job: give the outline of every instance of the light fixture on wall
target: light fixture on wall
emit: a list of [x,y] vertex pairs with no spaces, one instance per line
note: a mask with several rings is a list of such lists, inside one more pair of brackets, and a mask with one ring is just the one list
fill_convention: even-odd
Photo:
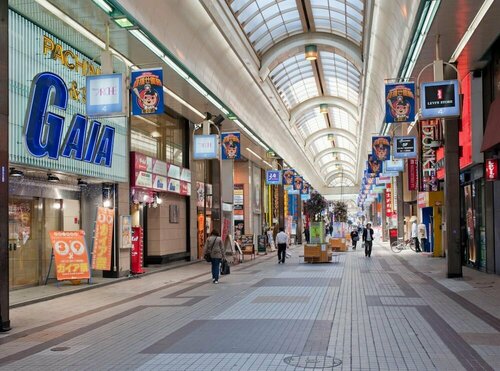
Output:
[[334,139],[334,135],[332,134],[328,134],[327,137],[328,141],[333,141]]
[[59,177],[57,177],[57,176],[50,173],[48,173],[47,176],[47,181],[52,183],[56,183],[60,181]]
[[84,181],[80,178],[78,178],[77,181],[77,185],[81,188],[87,188],[88,184],[88,182]]
[[320,113],[323,114],[328,114],[328,104],[320,104]]
[[305,59],[311,61],[313,61],[317,59],[318,55],[317,45],[313,44],[311,44],[305,46]]
[[62,207],[61,200],[55,200],[53,204],[52,203],[52,208],[58,210],[62,209]]
[[9,172],[9,176],[12,177],[22,177],[24,176],[24,172],[20,170],[16,169],[13,167],[11,167]]
[[162,204],[162,200],[159,194],[157,194],[156,197],[156,202],[159,206],[160,205]]
[[154,132],[150,132],[152,133],[150,134],[152,138],[160,138],[162,136],[160,132],[156,131],[152,131]]
[[103,207],[107,208],[111,207],[111,200],[109,199],[105,199],[103,202]]

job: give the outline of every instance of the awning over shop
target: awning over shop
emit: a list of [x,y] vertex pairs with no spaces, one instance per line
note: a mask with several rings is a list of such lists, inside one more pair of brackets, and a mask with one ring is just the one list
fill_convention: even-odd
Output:
[[500,144],[500,98],[496,98],[492,103],[489,112],[486,128],[484,133],[482,146],[481,149],[481,153],[489,150],[496,145]]

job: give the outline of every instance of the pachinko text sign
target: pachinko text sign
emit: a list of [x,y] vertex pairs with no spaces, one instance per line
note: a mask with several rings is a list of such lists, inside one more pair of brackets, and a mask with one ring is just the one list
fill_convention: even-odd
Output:
[[92,269],[101,270],[111,270],[111,256],[114,219],[114,209],[110,209],[102,207],[98,207],[95,229],[94,245],[92,255]]
[[131,100],[132,114],[135,115],[156,114],[160,114],[164,112],[163,83],[163,72],[162,68],[154,68],[156,69],[139,70],[131,72]]
[[411,82],[409,83],[396,83],[386,84],[385,88],[386,102],[386,115],[385,119],[386,123],[412,122],[415,118],[415,83]]
[[54,254],[56,269],[56,276],[57,280],[89,279],[90,275],[88,256],[85,241],[85,233],[82,229],[77,231],[49,231],[49,234]]

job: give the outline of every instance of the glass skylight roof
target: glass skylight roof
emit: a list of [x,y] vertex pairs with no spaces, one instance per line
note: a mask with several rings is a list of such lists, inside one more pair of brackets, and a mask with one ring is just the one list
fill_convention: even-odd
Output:
[[303,28],[299,13],[297,9],[297,4],[296,0],[235,0],[228,2],[235,15],[257,54],[260,55],[267,50],[270,46],[291,35],[303,32]]
[[349,114],[345,111],[341,109],[333,107],[330,107],[329,111],[330,117],[332,121],[332,125],[336,128],[347,130],[351,132],[356,135],[358,127],[357,121]]
[[271,72],[271,79],[276,88],[283,100],[286,106],[290,109],[301,102],[313,97],[318,96],[318,88],[314,76],[312,67],[310,62],[304,59],[302,55],[289,58],[275,67]]
[[319,130],[327,128],[327,124],[325,118],[323,114],[319,113],[319,109],[315,110],[308,111],[298,119],[296,124],[300,133],[301,133],[303,139],[305,139],[313,133]]
[[315,27],[317,31],[333,33],[343,36],[360,45],[362,41],[363,23],[363,2],[360,0],[311,0],[311,4]]
[[360,79],[360,73],[353,64],[341,55],[327,51],[320,51],[320,55],[326,86],[326,92],[328,95],[341,97],[346,99],[357,105],[359,97]]

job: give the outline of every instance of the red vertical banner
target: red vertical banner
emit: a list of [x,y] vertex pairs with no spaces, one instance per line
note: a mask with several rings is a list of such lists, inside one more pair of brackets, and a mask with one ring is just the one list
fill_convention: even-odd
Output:
[[386,217],[391,217],[393,212],[392,207],[392,193],[391,184],[387,184],[386,187],[385,193],[386,213]]
[[408,189],[409,191],[413,191],[417,189],[417,160],[415,159],[408,159]]
[[92,269],[101,270],[111,270],[111,258],[113,234],[114,216],[114,209],[110,209],[102,207],[98,207],[95,229],[94,244],[92,255]]
[[485,179],[488,181],[494,181],[498,179],[498,160],[496,159],[486,159],[485,162]]

